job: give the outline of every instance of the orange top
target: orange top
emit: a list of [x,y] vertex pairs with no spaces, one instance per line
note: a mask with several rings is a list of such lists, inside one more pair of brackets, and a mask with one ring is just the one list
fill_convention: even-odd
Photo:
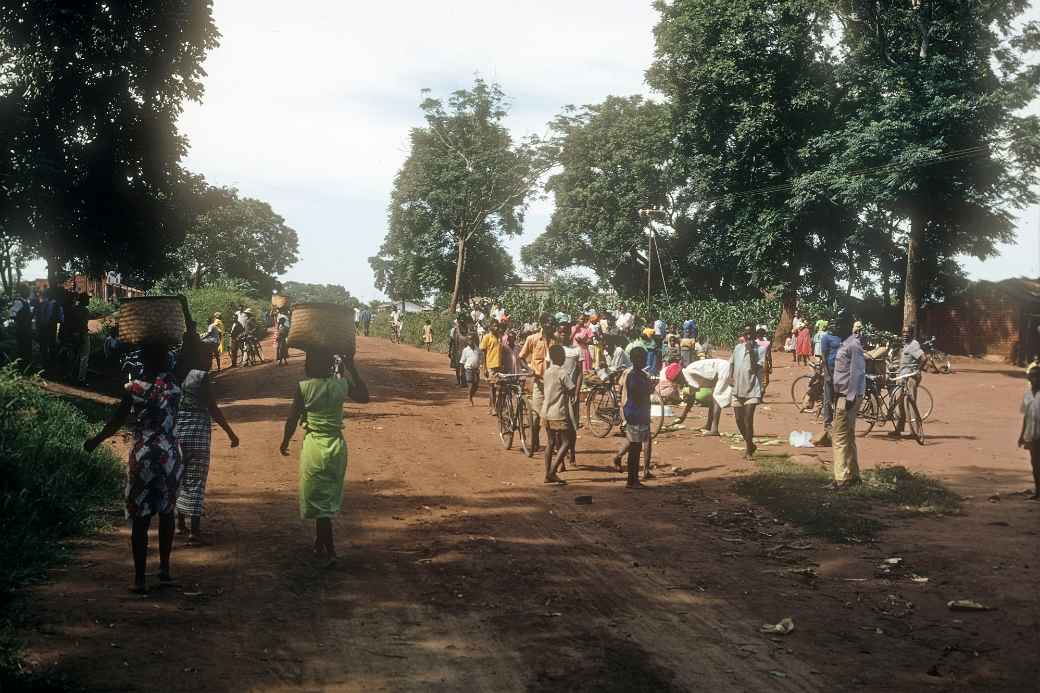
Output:
[[555,340],[551,339],[546,340],[541,331],[527,337],[519,354],[519,358],[524,360],[531,369],[537,378],[543,378],[548,357],[548,351],[549,347],[555,344]]

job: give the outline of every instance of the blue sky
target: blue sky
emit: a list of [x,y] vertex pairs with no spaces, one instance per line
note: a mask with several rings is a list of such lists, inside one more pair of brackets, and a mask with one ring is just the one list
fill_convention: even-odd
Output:
[[[609,94],[648,93],[643,73],[652,60],[655,13],[649,0],[454,0],[450,3],[391,0],[372,3],[319,0],[214,0],[215,18],[224,38],[206,60],[206,96],[201,104],[188,104],[180,124],[192,145],[186,164],[216,184],[237,186],[244,194],[268,201],[301,235],[301,259],[283,279],[341,284],[365,301],[377,296],[367,258],[376,253],[385,232],[386,210],[394,175],[407,155],[408,129],[422,124],[418,106],[424,86],[439,96],[470,85],[475,74],[500,82],[514,104],[509,124],[516,136],[545,132],[545,126],[566,104],[596,103]],[[1019,242],[1003,248],[999,257],[983,262],[965,257],[964,265],[973,278],[994,279],[1020,275],[1040,276],[1040,208],[1033,207],[1018,215]],[[543,230],[551,213],[551,201],[538,201],[529,210],[524,235],[507,243],[515,254]],[[1028,17],[1040,20],[1040,9],[1030,8]],[[46,271],[35,262],[28,274]]]

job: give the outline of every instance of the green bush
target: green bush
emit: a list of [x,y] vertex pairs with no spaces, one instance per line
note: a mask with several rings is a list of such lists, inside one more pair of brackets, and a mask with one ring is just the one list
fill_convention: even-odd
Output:
[[101,510],[118,508],[124,477],[123,467],[111,451],[104,446],[91,455],[82,450],[83,441],[98,430],[101,423],[95,415],[93,422],[71,403],[46,393],[34,378],[21,376],[11,367],[0,368],[0,437],[0,596],[22,582],[38,575],[58,555],[61,539],[95,528]]
[[[448,337],[454,320],[451,316],[435,311],[419,313],[407,313],[402,315],[402,330],[401,339],[402,343],[417,346],[424,347],[422,340],[422,330],[426,320],[430,318],[434,339],[431,350],[441,353],[448,353]],[[390,317],[388,313],[380,312],[374,315],[370,328],[370,336],[390,339]]]
[[226,330],[230,331],[230,324],[239,305],[253,309],[258,321],[261,321],[265,311],[269,310],[269,305],[240,292],[217,286],[211,286],[198,289],[188,289],[183,292],[187,300],[190,312],[200,332],[208,326],[210,319],[214,312],[221,312]]
[[117,306],[96,296],[91,296],[88,308],[89,315],[91,319],[102,319],[110,316],[117,310]]

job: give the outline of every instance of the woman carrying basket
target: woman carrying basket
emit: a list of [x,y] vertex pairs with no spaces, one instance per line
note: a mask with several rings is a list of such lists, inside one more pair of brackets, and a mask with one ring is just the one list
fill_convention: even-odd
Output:
[[305,366],[306,379],[300,382],[295,392],[280,448],[281,455],[287,456],[290,442],[299,422],[303,422],[305,430],[299,465],[300,481],[299,494],[300,512],[302,519],[314,519],[316,525],[315,556],[323,559],[329,568],[336,561],[331,519],[340,512],[348,455],[347,446],[343,436],[343,404],[348,397],[358,404],[370,401],[367,387],[357,371],[352,355],[344,356],[345,378],[331,377],[332,351],[307,350]]
[[125,385],[126,393],[116,412],[98,435],[84,443],[84,449],[91,453],[105,440],[120,430],[132,414],[135,418],[132,424],[133,444],[129,457],[126,490],[126,514],[131,523],[131,543],[135,575],[130,591],[141,595],[147,591],[145,575],[148,549],[148,532],[152,516],[159,514],[160,586],[173,584],[170,562],[174,531],[174,511],[183,469],[180,446],[173,432],[182,394],[175,377],[169,370],[168,345],[159,343],[146,343],[141,348],[142,376]]
[[[187,341],[182,349],[177,375],[181,382],[182,396],[181,406],[176,419],[175,435],[183,450],[185,471],[176,505],[178,517],[178,534],[188,534],[186,546],[203,545],[207,543],[201,534],[201,518],[203,514],[205,493],[210,462],[211,425],[215,421],[227,434],[232,448],[238,447],[239,440],[226,420],[216,401],[209,376],[211,353],[201,341]],[[186,521],[190,517],[190,530]]]

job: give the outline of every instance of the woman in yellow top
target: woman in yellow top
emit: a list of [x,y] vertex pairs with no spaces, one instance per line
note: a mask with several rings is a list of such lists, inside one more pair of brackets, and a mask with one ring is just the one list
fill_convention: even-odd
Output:
[[285,427],[280,453],[287,457],[289,444],[299,422],[303,422],[305,433],[299,464],[300,481],[299,494],[300,511],[302,519],[314,519],[316,523],[315,556],[324,557],[328,566],[332,566],[336,559],[331,520],[340,511],[348,457],[347,446],[343,436],[343,405],[347,398],[359,403],[368,403],[369,397],[368,388],[357,372],[352,356],[343,358],[347,374],[343,379],[332,376],[333,354],[326,352],[309,351],[306,358],[305,371],[307,379],[299,383]]
[[213,345],[213,354],[216,360],[216,367],[219,372],[221,367],[223,354],[225,350],[224,339],[225,330],[221,312],[215,312],[212,317],[203,340]]

